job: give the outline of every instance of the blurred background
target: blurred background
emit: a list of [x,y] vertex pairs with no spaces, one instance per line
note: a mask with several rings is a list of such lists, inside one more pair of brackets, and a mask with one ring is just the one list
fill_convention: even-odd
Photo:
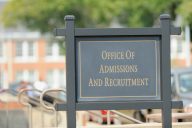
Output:
[[[49,88],[66,88],[65,44],[65,37],[54,37],[52,33],[54,28],[65,28],[64,15],[75,15],[75,28],[105,28],[142,27],[159,27],[160,25],[159,18],[160,14],[171,14],[171,27],[182,27],[182,34],[178,36],[171,36],[171,68],[182,68],[191,67],[191,49],[192,45],[191,41],[192,27],[192,0],[136,0],[138,1],[130,0],[93,0],[37,0],[0,0],[0,89],[4,89],[11,88],[19,91],[22,89],[28,89],[35,88],[42,91]],[[66,96],[65,93],[51,93],[54,95],[64,100]],[[10,104],[9,108],[16,109],[22,108],[22,106]],[[0,110],[6,107],[0,103]],[[1,125],[3,119],[0,118],[0,128],[5,125]],[[134,112],[133,112],[135,116],[142,111]],[[192,81],[192,74],[189,75],[190,79]],[[88,118],[86,115],[87,120],[90,120],[91,114]],[[31,94],[27,93],[30,95],[39,95],[33,93]],[[104,110],[102,113],[106,113]]]

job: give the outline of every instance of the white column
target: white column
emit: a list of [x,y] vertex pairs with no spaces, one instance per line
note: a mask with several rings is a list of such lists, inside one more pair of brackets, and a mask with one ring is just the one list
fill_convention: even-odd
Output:
[[187,46],[186,53],[187,53],[186,56],[186,67],[190,67],[191,65],[190,51],[191,50],[190,47],[190,29],[189,25],[185,25],[185,34],[186,48]]
[[4,27],[2,23],[1,28],[1,42],[0,43],[2,43],[3,51],[2,49],[3,53],[3,59],[1,65],[1,76],[3,79],[1,84],[2,86],[2,88],[8,88],[7,82],[5,81],[7,81],[5,75],[5,62],[7,61],[4,61],[6,57],[4,50],[5,52],[5,46],[4,33]]
[[8,51],[7,55],[8,53],[8,75],[9,83],[12,83],[13,81],[13,73],[12,60],[12,40],[13,39],[9,38],[8,43],[8,48],[7,46]]

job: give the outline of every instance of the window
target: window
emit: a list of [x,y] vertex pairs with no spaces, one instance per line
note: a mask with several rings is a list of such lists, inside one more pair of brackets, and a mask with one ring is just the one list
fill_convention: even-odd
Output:
[[18,57],[22,57],[23,54],[21,53],[23,52],[22,43],[15,43],[15,56]]
[[55,69],[54,70],[50,70],[46,72],[46,81],[49,86],[49,87],[53,88],[57,88],[60,87],[65,88],[66,84],[66,79],[65,75],[66,77],[65,70],[61,70]]
[[29,71],[29,78],[28,82],[30,83],[34,83],[35,81],[35,72],[33,71]]
[[3,43],[0,43],[0,57],[3,57]]
[[23,72],[21,71],[17,71],[16,74],[16,82],[21,82],[23,79]]
[[180,90],[182,93],[191,92],[192,90],[192,73],[183,73],[185,74],[180,74],[179,77],[179,82]]
[[37,75],[34,70],[29,70],[31,71],[25,70],[21,71],[16,71],[16,75],[15,79],[16,77],[16,82],[20,82],[24,80],[27,82],[31,83],[31,84],[35,82],[37,79],[36,80],[37,76]]
[[64,79],[66,79],[65,75],[66,77],[65,72],[64,70],[60,70],[59,73],[60,73],[59,77],[60,75],[60,81],[59,79],[60,83],[60,87],[65,87],[66,85],[66,80]]
[[64,57],[65,49],[61,47],[60,47],[58,42],[52,43],[49,42],[45,44],[46,49],[44,50],[46,50],[45,53],[45,61],[48,62],[65,62],[65,55]]
[[30,42],[24,41],[21,43],[15,43],[15,62],[21,63],[26,62],[36,62],[38,59],[38,50],[37,43],[35,42]]
[[47,42],[46,45],[46,56],[62,56],[63,54],[63,50],[60,46],[59,48],[59,43],[55,43]]
[[47,44],[46,42],[46,56],[52,56],[53,52],[52,51],[52,45],[53,47],[52,43],[48,42]]
[[28,56],[33,56],[34,55],[33,51],[34,53],[34,47],[33,49],[34,43],[28,43]]
[[176,92],[175,82],[175,78],[174,75],[171,75],[171,88],[172,96],[175,96]]
[[53,71],[51,70],[49,71],[47,71],[46,74],[46,81],[49,87],[51,87],[53,84]]
[[183,52],[182,51],[182,44],[181,40],[178,40],[177,51],[179,53]]

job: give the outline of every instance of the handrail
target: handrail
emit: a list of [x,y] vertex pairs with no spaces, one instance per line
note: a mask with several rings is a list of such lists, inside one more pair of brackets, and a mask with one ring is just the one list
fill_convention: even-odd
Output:
[[[107,118],[107,115],[101,115],[99,114],[88,110],[87,112],[88,112],[102,118]],[[119,118],[116,116],[112,115],[111,118]]]
[[[17,90],[10,88],[6,89],[0,89],[0,92],[8,91],[12,91],[16,93],[19,93]],[[58,100],[62,102],[67,102],[65,100],[58,98],[49,94],[45,94],[48,96]],[[31,91],[37,91],[41,93],[44,92],[36,89],[31,89]],[[28,88],[28,90],[29,90],[29,89]]]
[[[28,98],[28,102],[34,104],[38,106],[41,106],[41,104],[37,102],[41,101],[37,98],[26,95],[29,99]],[[0,89],[0,92],[4,92],[11,93],[8,91],[12,91],[17,94],[10,93],[13,95],[18,95],[19,92],[17,90],[10,88],[6,89]],[[66,101],[56,97],[49,94],[46,94],[46,95],[55,99],[61,102],[66,102]],[[44,119],[43,111],[44,113],[43,107],[41,107],[42,117],[42,128],[43,126],[44,122],[43,119],[44,121],[43,117]],[[35,91],[42,92],[42,91],[35,89],[25,89],[23,90],[30,91]],[[43,101],[45,104],[53,106],[52,104],[46,101]],[[7,117],[8,115],[8,111],[10,110],[7,110],[9,108],[6,109],[7,111]],[[7,102],[6,102],[7,104],[9,103]],[[8,125],[8,122],[7,123]]]
[[[34,100],[35,100],[38,101],[40,100],[37,98],[32,97],[28,96],[26,97],[28,97],[32,99],[34,99],[32,100],[29,99],[29,102],[34,104],[38,106],[41,106],[42,110],[41,108],[42,116],[42,128],[44,125],[44,119],[43,108],[40,103],[33,101]],[[35,89],[23,89],[22,92],[23,90],[26,91],[38,91]],[[20,93],[19,98],[19,100],[21,104],[24,103],[25,102],[23,102],[20,100],[21,98],[20,99],[21,95]],[[42,101],[49,105],[53,105],[52,104],[46,101]],[[30,111],[29,115],[31,116],[31,120],[30,120],[32,124],[32,115]],[[32,110],[32,105],[31,107],[31,112]],[[24,106],[28,106],[28,107],[30,106],[26,105]],[[22,103],[21,103],[21,102],[22,102]]]
[[26,91],[28,91],[23,89],[19,92],[18,98],[20,103],[25,106],[28,106],[29,110],[29,128],[32,128],[32,108],[31,104],[23,102],[22,102],[21,98],[20,98],[22,93]]
[[6,127],[9,128],[9,102],[3,101],[0,99],[0,102],[5,103],[6,103],[6,119],[7,117],[6,123]]
[[42,92],[40,96],[40,102],[43,107],[48,110],[53,110],[55,118],[55,126],[58,127],[57,118],[57,112],[54,107],[50,107],[45,105],[43,101],[43,97],[47,92],[56,91],[61,91],[66,93],[66,90],[62,88],[58,88],[60,89],[48,89]]
[[[110,111],[120,116],[132,121],[139,124],[143,124],[144,123],[140,121],[133,118],[122,113],[115,110],[108,110],[108,113],[110,113]],[[107,120],[107,124],[110,125],[110,121],[109,123],[110,120]],[[106,118],[110,119],[110,114],[107,114],[108,117]]]
[[[67,102],[65,100],[58,98],[49,94],[44,94],[46,95],[53,98],[58,100],[62,102]],[[33,91],[37,91],[42,93],[44,91],[36,90],[38,89],[33,89]]]

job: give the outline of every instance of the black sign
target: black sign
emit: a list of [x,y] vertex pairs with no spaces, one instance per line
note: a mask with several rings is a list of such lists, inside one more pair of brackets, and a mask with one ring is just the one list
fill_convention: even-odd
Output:
[[76,50],[77,82],[77,101],[94,101],[135,100],[160,100],[160,72],[159,55],[159,37],[127,37],[115,38],[109,37],[111,38],[76,38]]
[[[66,92],[67,90],[66,97],[67,103],[55,103],[55,111],[66,111],[67,115],[67,128],[76,128],[76,111],[97,110],[111,110],[140,109],[162,109],[162,128],[171,128],[172,124],[171,109],[177,108],[182,109],[183,105],[182,101],[171,101],[171,83],[170,60],[170,35],[181,35],[181,28],[170,27],[170,15],[166,14],[159,15],[160,23],[160,27],[146,28],[76,28],[74,23],[75,17],[72,15],[65,16],[65,29],[55,28],[53,32],[55,36],[65,36],[66,60]],[[94,101],[108,101],[106,102],[92,102]]]

